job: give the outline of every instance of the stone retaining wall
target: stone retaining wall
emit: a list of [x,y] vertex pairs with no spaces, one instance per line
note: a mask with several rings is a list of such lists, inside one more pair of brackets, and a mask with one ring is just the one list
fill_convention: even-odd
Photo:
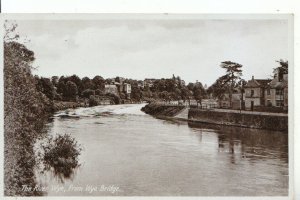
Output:
[[263,115],[255,114],[238,113],[222,112],[218,112],[211,110],[191,109],[189,110],[188,119],[191,121],[219,124],[222,125],[230,125],[244,127],[264,129],[283,131],[288,131],[288,117],[286,116]]

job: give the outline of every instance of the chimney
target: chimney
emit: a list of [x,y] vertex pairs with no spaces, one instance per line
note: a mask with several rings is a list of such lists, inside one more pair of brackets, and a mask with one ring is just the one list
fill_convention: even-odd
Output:
[[254,80],[254,76],[252,76],[252,80]]

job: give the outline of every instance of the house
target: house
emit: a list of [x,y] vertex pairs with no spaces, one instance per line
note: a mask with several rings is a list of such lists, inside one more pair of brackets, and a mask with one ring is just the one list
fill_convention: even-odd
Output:
[[110,93],[117,95],[118,95],[118,89],[116,85],[114,84],[106,84],[105,87],[105,94]]
[[265,106],[266,104],[266,91],[268,91],[269,85],[269,83],[272,81],[269,79],[254,79],[254,76],[252,76],[252,79],[248,81],[245,87],[245,108],[253,110],[254,107],[257,106]]
[[288,74],[284,74],[280,75],[276,74],[273,80],[270,82],[268,87],[265,93],[266,99],[265,105],[270,106],[280,107],[284,107],[287,108],[288,106]]
[[131,84],[125,83],[123,85],[123,90],[126,95],[127,99],[130,99],[131,89]]
[[230,105],[230,100],[229,93],[225,93],[218,101],[221,108],[230,108],[230,107],[233,109],[242,109],[243,106],[242,106],[245,99],[244,95],[242,95],[241,91],[239,89],[235,89],[232,94],[231,101],[231,106]]

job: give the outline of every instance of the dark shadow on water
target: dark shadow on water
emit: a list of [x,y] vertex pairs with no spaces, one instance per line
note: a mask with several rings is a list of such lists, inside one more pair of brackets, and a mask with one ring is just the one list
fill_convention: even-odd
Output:
[[195,132],[206,130],[208,132],[212,132],[217,133],[218,141],[218,146],[219,152],[227,152],[232,155],[231,162],[234,163],[235,159],[234,154],[239,154],[242,158],[246,158],[254,162],[258,160],[269,159],[279,159],[288,164],[288,134],[284,132],[276,131],[272,131],[259,129],[243,128],[239,127],[218,125],[212,124],[189,122],[188,125]]

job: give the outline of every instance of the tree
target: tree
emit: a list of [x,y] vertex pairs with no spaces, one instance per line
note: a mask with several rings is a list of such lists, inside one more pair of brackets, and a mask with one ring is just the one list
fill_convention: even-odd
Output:
[[89,89],[93,89],[94,87],[93,82],[89,79],[91,78],[86,77],[83,77],[81,81],[82,85],[82,89],[84,90]]
[[107,93],[106,96],[112,98],[115,104],[120,104],[121,102],[121,101],[120,97],[112,93]]
[[58,81],[57,89],[57,93],[59,93],[63,95],[65,92],[66,86],[65,81],[65,77],[63,76],[61,76]]
[[207,90],[208,93],[214,95],[212,96],[220,100],[223,98],[226,91],[229,91],[229,87],[230,87],[227,80],[228,80],[227,74],[223,76],[219,77]]
[[48,78],[43,78],[45,77],[38,78],[37,76],[37,86],[38,90],[45,94],[50,100],[53,100],[55,96],[56,92],[54,87],[50,79]]
[[42,136],[44,125],[46,121],[51,113],[53,107],[51,101],[41,92],[37,88],[36,81],[31,72],[33,68],[32,63],[35,59],[34,52],[28,49],[25,45],[13,40],[14,36],[10,29],[5,28],[7,37],[7,41],[4,37],[3,50],[3,71],[4,93],[3,97],[4,103],[4,133],[3,137],[4,141],[4,179],[4,196],[30,196],[41,195],[41,192],[33,191],[20,190],[20,186],[25,185],[31,188],[35,188],[36,184],[34,169],[36,161],[34,156],[34,146],[38,138]]
[[225,62],[221,62],[221,67],[226,70],[226,72],[225,76],[222,77],[225,78],[226,78],[225,81],[226,84],[227,82],[230,84],[229,89],[229,93],[230,105],[231,108],[232,104],[232,96],[233,90],[235,85],[242,75],[242,69],[241,71],[242,66],[241,64],[230,61],[223,61]]
[[205,90],[201,82],[196,82],[198,83],[194,84],[193,91],[193,95],[195,99],[197,101],[197,105],[199,102],[202,107],[202,99],[204,98],[205,94]]
[[81,94],[82,90],[83,92],[82,82],[80,78],[76,75],[75,74],[67,78],[68,81],[71,81],[76,84],[78,90],[78,94]]
[[168,92],[167,91],[163,91],[159,93],[159,98],[163,99],[165,101],[170,101],[170,96]]
[[283,75],[286,74],[288,74],[288,63],[287,59],[286,61],[282,59],[278,60],[280,61],[275,61],[280,64],[280,66],[276,68],[273,69],[273,74],[274,74],[273,76],[274,78],[278,76],[278,79],[281,81],[283,79]]
[[96,89],[95,92],[95,94],[101,96],[105,95],[104,91],[99,89]]
[[57,77],[59,76],[52,76],[51,79],[52,84],[56,87],[57,87],[59,78]]
[[98,76],[95,76],[92,80],[94,87],[95,91],[97,89],[104,90],[105,86],[105,81],[102,77],[97,75]]
[[67,81],[65,90],[64,97],[68,100],[76,100],[76,99],[78,92],[77,86],[74,82],[70,81]]
[[176,86],[176,78],[172,78],[174,79],[166,79],[165,83],[166,91],[169,92],[175,92]]
[[86,98],[90,98],[91,95],[95,95],[95,90],[89,89],[87,89],[83,91],[81,95],[82,95],[82,97]]
[[140,89],[137,85],[136,86],[135,84],[131,86],[131,97],[133,100],[140,101],[142,98],[142,93]]
[[192,95],[192,92],[186,87],[182,87],[181,92],[181,97],[184,102],[185,102],[187,99],[190,105],[190,99]]
[[141,93],[143,93],[143,97],[150,98],[152,97],[152,93],[148,85],[147,84],[144,88],[143,92]]

